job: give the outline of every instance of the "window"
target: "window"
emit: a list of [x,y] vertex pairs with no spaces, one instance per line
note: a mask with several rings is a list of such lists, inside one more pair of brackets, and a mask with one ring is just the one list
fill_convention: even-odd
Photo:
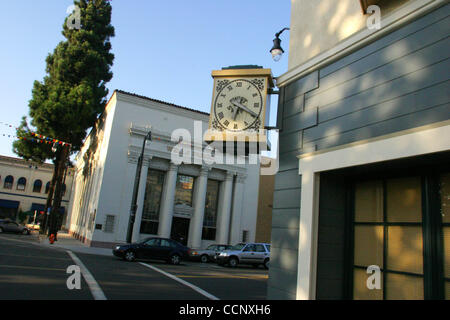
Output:
[[207,190],[206,194],[204,215],[202,235],[202,240],[215,240],[216,234],[216,227],[217,213],[219,192],[219,188],[220,182],[215,180],[208,180],[207,185]]
[[186,205],[192,207],[194,177],[183,175],[178,175],[177,178],[175,197],[175,205]]
[[47,182],[45,189],[45,193],[48,194],[50,189],[50,182]]
[[19,178],[17,186],[17,190],[24,191],[26,186],[26,178],[22,177],[20,178]]
[[33,187],[33,192],[40,193],[42,188],[42,181],[38,179],[39,180],[35,180]]
[[161,239],[161,246],[164,247],[169,247],[174,248],[176,245],[171,241],[165,239]]
[[[450,298],[450,217],[449,211],[450,197],[450,174],[427,174],[409,177],[398,177],[358,182],[354,186],[353,251],[352,267],[353,277],[353,299],[395,300],[399,299],[414,300],[428,298],[435,299]],[[368,289],[366,283],[368,277],[367,268],[372,265],[378,266],[381,270],[380,278],[381,289]]]
[[13,176],[9,175],[5,178],[4,183],[4,188],[7,189],[12,189],[13,183],[14,183],[14,179]]
[[140,232],[147,234],[158,234],[159,214],[160,204],[165,173],[161,171],[153,170],[149,169],[147,177],[146,186],[146,193],[145,191],[143,210],[141,222]]
[[246,252],[252,252],[256,251],[255,245],[250,244],[248,245],[247,245],[243,251]]
[[62,184],[61,191],[61,196],[64,196],[66,192],[66,184],[64,184],[66,183]]
[[113,233],[114,231],[115,220],[115,216],[113,215],[108,215],[107,214],[104,228],[104,232],[109,233]]
[[156,238],[153,238],[149,239],[145,241],[144,242],[145,245],[152,246],[159,246],[160,244],[160,239]]
[[248,238],[249,232],[248,230],[243,230],[242,233],[242,242],[248,242]]
[[265,253],[266,252],[265,247],[261,244],[256,244],[255,247],[255,251],[257,252],[261,252]]

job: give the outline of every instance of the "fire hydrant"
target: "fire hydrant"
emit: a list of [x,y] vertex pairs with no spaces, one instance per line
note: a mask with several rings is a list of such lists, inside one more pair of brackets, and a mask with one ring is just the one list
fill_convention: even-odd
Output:
[[55,240],[55,235],[53,234],[51,234],[49,238],[50,245],[51,244],[53,244]]

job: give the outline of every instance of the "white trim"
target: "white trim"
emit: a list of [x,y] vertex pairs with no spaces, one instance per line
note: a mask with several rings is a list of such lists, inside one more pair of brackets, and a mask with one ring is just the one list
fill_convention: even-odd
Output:
[[410,132],[402,135],[393,136],[389,135],[361,144],[350,145],[347,147],[327,152],[307,155],[299,159],[299,173],[302,177],[300,212],[297,283],[297,299],[315,299],[317,247],[317,240],[320,172],[398,159],[405,158],[450,150],[450,125],[447,121],[446,125],[434,127],[425,126],[423,130]]
[[276,78],[276,87],[282,87],[322,67],[340,59],[354,51],[369,44],[379,38],[399,28],[406,23],[423,15],[448,2],[448,0],[415,0],[393,12],[381,20],[382,26],[381,30],[370,30],[366,28],[342,41],[332,48],[314,57],[302,64],[295,67]]

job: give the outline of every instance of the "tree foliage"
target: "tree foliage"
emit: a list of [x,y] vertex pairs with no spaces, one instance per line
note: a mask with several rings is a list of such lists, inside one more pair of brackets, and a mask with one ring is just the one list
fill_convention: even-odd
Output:
[[[108,0],[78,0],[73,3],[79,8],[81,29],[70,29],[67,22],[69,17],[64,21],[62,34],[66,39],[58,44],[52,53],[46,57],[46,75],[42,81],[35,81],[32,90],[32,98],[29,102],[29,115],[31,119],[30,123],[37,133],[70,143],[72,152],[79,151],[86,136],[87,130],[93,126],[99,114],[104,110],[107,100],[108,90],[105,84],[112,79],[111,68],[113,64],[114,56],[111,52],[111,44],[110,40],[114,35],[114,28],[111,24],[111,6]],[[65,166],[69,156],[69,151],[64,148],[59,148],[58,152],[51,152],[51,146],[43,144],[33,144],[30,140],[21,139],[14,142],[13,147],[14,152],[24,158],[39,161],[50,159],[55,163],[55,173],[57,180],[53,210],[58,203],[58,183],[61,184]],[[28,137],[30,129],[25,117],[17,131],[17,137]]]

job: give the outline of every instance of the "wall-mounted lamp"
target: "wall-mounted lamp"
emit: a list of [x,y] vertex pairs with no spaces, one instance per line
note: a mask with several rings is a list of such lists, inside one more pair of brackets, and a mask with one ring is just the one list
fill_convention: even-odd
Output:
[[275,38],[273,41],[273,46],[270,52],[272,55],[273,60],[277,62],[278,61],[280,60],[284,51],[281,46],[281,39],[278,37],[286,30],[291,30],[288,28],[283,28],[282,30],[275,34]]

